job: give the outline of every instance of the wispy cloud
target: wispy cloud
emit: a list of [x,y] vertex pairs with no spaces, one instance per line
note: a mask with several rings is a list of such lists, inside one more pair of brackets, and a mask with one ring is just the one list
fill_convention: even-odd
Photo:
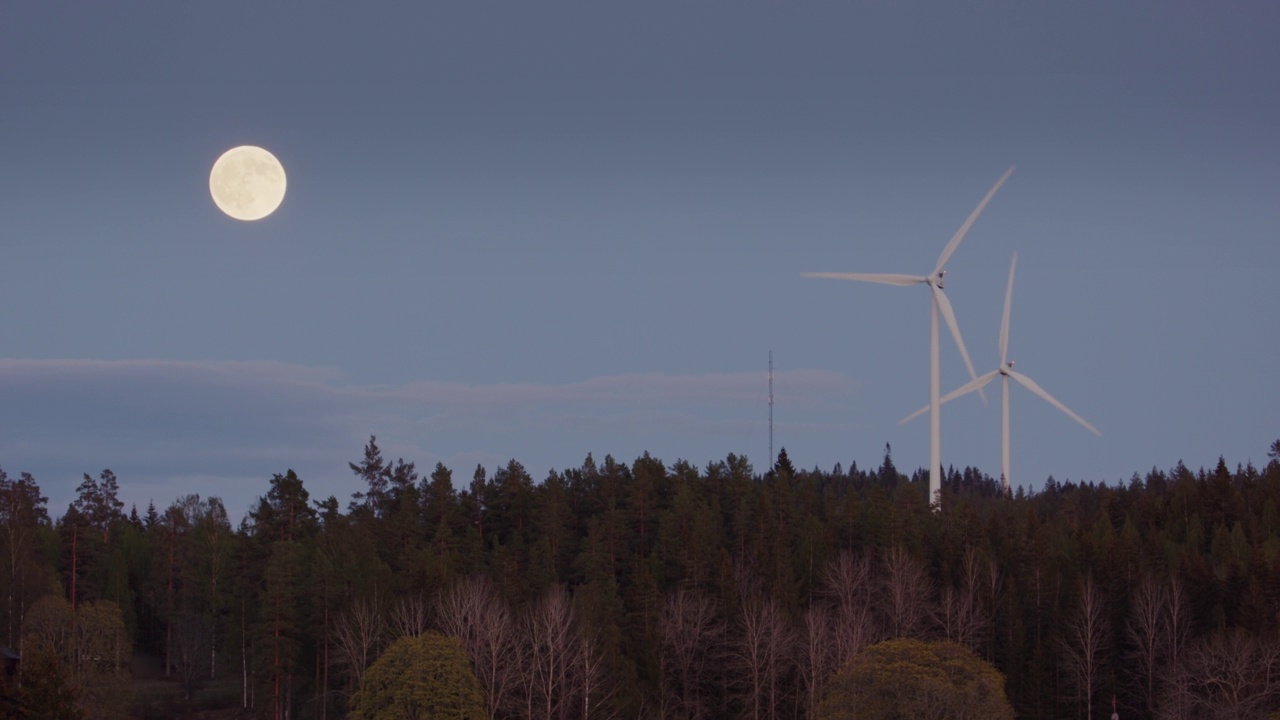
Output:
[[[11,472],[33,471],[58,513],[70,499],[82,473],[110,467],[121,477],[127,500],[144,504],[149,497],[163,504],[186,492],[223,495],[230,507],[243,507],[264,489],[269,474],[293,467],[305,476],[314,494],[349,494],[354,488],[345,462],[357,458],[369,434],[377,434],[386,454],[427,465],[445,461],[460,479],[475,463],[490,464],[514,457],[532,468],[564,467],[581,461],[586,452],[678,451],[693,461],[719,457],[764,428],[766,389],[762,373],[721,373],[698,375],[627,374],[595,377],[575,382],[471,384],[427,380],[392,386],[353,384],[339,369],[274,362],[198,362],[163,360],[0,360],[0,465]],[[775,399],[793,409],[819,410],[847,402],[857,385],[846,375],[820,370],[792,370],[775,374]]]

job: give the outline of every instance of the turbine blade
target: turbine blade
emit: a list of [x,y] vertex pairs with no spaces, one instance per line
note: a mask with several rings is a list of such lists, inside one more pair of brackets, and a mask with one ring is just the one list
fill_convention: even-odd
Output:
[[1028,377],[1015,371],[1010,371],[1009,375],[1022,385],[1075,420],[1095,435],[1100,437],[1102,433],[1059,401]]
[[1007,352],[1010,317],[1011,301],[1014,277],[1016,267],[1017,255],[1015,250],[1011,263],[1001,328],[999,345],[1000,355],[1000,363],[1001,367],[1005,366],[1007,362]]
[[[933,291],[933,297],[951,332],[964,361],[966,367],[972,379],[976,380],[977,376],[962,339],[952,307],[944,291],[935,286],[931,286]],[[978,392],[984,404],[988,403],[985,395],[979,387]]]
[[[998,371],[992,371],[971,381],[947,394],[939,398],[939,405],[944,404],[972,392],[979,390],[987,385],[998,375]],[[898,425],[903,425],[928,411],[930,406],[926,405],[899,421]]]
[[986,195],[951,239],[940,255],[934,273],[941,271],[959,244],[976,220],[978,216],[1015,169],[1012,165],[1001,177]]
[[900,425],[904,425],[908,423],[926,412],[930,410],[930,405],[928,404],[918,409],[918,410],[903,418],[897,423]]
[[806,272],[802,273],[802,277],[815,278],[862,281],[901,286],[907,286],[926,282],[927,278],[920,276],[897,274],[867,273]]

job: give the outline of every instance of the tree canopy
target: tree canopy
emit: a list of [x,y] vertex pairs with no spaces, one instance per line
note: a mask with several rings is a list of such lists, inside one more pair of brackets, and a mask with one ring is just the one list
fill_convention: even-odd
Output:
[[1005,676],[966,647],[948,642],[927,642],[904,638],[882,642],[869,647],[842,668],[830,682],[828,693],[818,712],[819,720],[1012,720],[1015,714],[1004,692]]
[[[248,508],[225,508],[218,498],[189,495],[125,513],[115,491],[131,482],[105,469],[81,482],[76,500],[57,516],[32,475],[0,471],[0,627],[4,645],[30,652],[45,646],[59,658],[88,718],[128,716],[128,659],[137,652],[151,657],[186,702],[207,702],[249,717],[346,717],[357,694],[408,651],[396,641],[434,630],[462,642],[488,716],[495,719],[640,717],[650,710],[680,720],[814,718],[824,698],[840,690],[836,672],[883,640],[947,641],[966,647],[1004,675],[1007,698],[1019,718],[1107,718],[1114,698],[1121,717],[1183,717],[1194,708],[1218,707],[1228,691],[1244,717],[1280,710],[1280,613],[1280,451],[1264,466],[1156,469],[1116,484],[1047,480],[1041,489],[1003,494],[998,481],[974,468],[947,469],[941,513],[929,510],[925,470],[904,473],[887,452],[877,465],[806,469],[786,452],[760,470],[739,454],[700,467],[644,454],[629,464],[606,455],[535,479],[518,461],[455,472],[439,463],[424,477],[410,461],[384,458],[372,438],[349,472],[349,499],[312,497],[304,478],[287,469],[263,478],[261,497]],[[1260,657],[1225,685],[1206,682],[1221,657]],[[918,671],[925,680],[954,683],[944,670]]]
[[485,700],[478,680],[460,640],[428,631],[423,635],[402,637],[394,642],[364,674],[361,689],[353,699],[351,717],[357,720],[484,720],[486,716]]

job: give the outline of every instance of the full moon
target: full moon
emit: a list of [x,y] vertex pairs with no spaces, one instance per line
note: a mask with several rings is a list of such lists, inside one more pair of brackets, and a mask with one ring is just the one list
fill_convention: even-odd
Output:
[[212,197],[219,209],[232,218],[244,221],[252,221],[262,219],[276,210],[284,198],[286,187],[286,178],[283,166],[270,152],[259,147],[246,145],[233,148],[222,154],[215,162],[210,173],[209,186]]

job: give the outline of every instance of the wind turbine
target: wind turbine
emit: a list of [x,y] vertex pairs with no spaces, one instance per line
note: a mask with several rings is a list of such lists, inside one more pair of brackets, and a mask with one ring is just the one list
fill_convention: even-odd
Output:
[[[931,419],[929,489],[929,505],[936,509],[940,506],[941,480],[939,397],[939,364],[938,315],[940,311],[956,343],[971,377],[976,379],[976,374],[963,342],[952,307],[943,290],[945,283],[945,265],[981,212],[1014,170],[1011,166],[999,179],[945,246],[932,272],[927,276],[869,273],[838,273],[818,272],[802,273],[806,277],[861,281],[903,286],[922,284],[929,286],[931,297],[930,401]],[[979,391],[985,403],[985,394]]]
[[[997,376],[1002,377],[1002,472],[1001,483],[1002,489],[1007,495],[1010,487],[1010,433],[1009,410],[1009,382],[1011,378],[1082,425],[1091,432],[1100,437],[1102,433],[1064,405],[1027,376],[1014,370],[1014,362],[1007,359],[1007,353],[1011,300],[1017,255],[1015,251],[1011,264],[999,340],[1000,363],[997,369],[973,380],[939,399],[939,403],[945,403],[974,391],[979,391]],[[928,410],[928,405],[905,418],[899,423],[903,425]]]

